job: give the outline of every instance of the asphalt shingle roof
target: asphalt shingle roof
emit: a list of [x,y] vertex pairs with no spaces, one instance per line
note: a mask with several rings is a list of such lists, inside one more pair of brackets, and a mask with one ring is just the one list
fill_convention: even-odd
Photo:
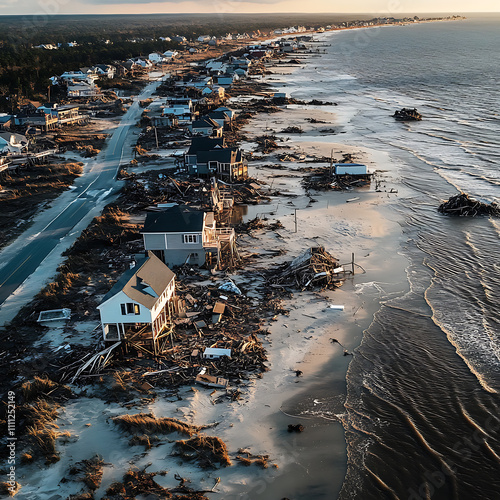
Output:
[[204,212],[185,206],[173,206],[162,211],[148,214],[142,232],[147,233],[190,232],[201,232],[203,228],[203,222]]

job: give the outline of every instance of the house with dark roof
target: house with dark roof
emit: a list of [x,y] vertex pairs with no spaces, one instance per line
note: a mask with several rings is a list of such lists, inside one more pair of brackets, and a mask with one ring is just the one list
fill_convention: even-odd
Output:
[[172,325],[172,317],[178,310],[178,302],[175,292],[175,274],[152,252],[148,252],[148,256],[125,273],[105,296],[98,307],[102,325],[104,341],[109,342],[125,341],[129,344],[134,343],[149,349],[156,354],[161,346],[159,340],[166,337],[165,332],[169,332]]
[[199,172],[208,172],[208,176],[214,176],[227,182],[244,179],[248,177],[248,167],[246,162],[243,158],[241,149],[235,148],[221,148],[208,151],[201,151],[197,153],[197,160],[196,166]]
[[208,169],[204,170],[198,169],[197,162],[197,153],[203,151],[208,151],[223,148],[225,147],[225,141],[223,137],[214,138],[212,137],[196,136],[192,138],[190,147],[184,156],[184,163],[185,171],[191,175],[205,176],[209,175]]
[[223,126],[222,126],[211,118],[207,116],[204,116],[199,119],[192,122],[188,127],[193,136],[199,135],[209,137],[221,137],[223,132]]
[[189,207],[177,205],[158,212],[154,212],[147,215],[144,226],[141,232],[143,236],[145,249],[154,253],[169,266],[177,266],[185,264],[196,265],[219,265],[222,252],[227,248],[231,250],[235,245],[235,233],[233,228],[217,228],[213,212],[206,212]]
[[224,138],[198,137],[193,137],[190,148],[186,153],[184,157],[184,165],[186,173],[200,177],[216,177],[229,182],[246,178],[248,175],[248,167],[240,149],[236,148],[229,148],[225,147]]
[[221,110],[214,110],[206,115],[222,127],[228,127],[231,123],[231,119],[230,117],[225,111]]

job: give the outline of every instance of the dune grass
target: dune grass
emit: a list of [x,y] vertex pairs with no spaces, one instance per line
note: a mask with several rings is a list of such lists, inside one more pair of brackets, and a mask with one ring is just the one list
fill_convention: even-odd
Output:
[[193,437],[188,440],[184,440],[176,441],[175,445],[180,451],[179,455],[186,459],[193,459],[197,461],[202,468],[215,468],[215,462],[225,467],[233,465],[229,457],[226,445],[220,438],[213,436],[206,436],[202,435]]
[[139,433],[148,435],[153,433],[164,434],[168,434],[173,432],[177,432],[189,436],[199,432],[200,427],[185,423],[173,418],[162,417],[158,418],[150,413],[141,413],[132,415],[123,415],[111,418],[121,429],[133,434]]

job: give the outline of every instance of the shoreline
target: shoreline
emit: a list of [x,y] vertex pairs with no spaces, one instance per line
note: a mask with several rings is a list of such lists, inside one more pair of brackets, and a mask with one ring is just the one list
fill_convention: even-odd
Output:
[[[349,351],[354,350],[361,341],[364,330],[371,320],[371,311],[379,306],[375,297],[370,307],[364,303],[351,282],[334,291],[323,293],[296,293],[289,305],[290,316],[279,316],[270,328],[272,334],[264,340],[272,370],[248,385],[243,402],[226,403],[215,406],[206,389],[197,389],[193,392],[187,387],[181,391],[185,403],[166,402],[161,398],[144,408],[160,415],[182,414],[190,423],[203,424],[215,421],[221,422],[216,432],[233,450],[250,447],[252,453],[268,454],[280,469],[259,470],[237,466],[217,470],[207,478],[216,474],[222,479],[217,491],[227,498],[275,498],[283,488],[291,488],[292,478],[307,487],[311,478],[305,467],[310,459],[323,460],[326,452],[332,453],[337,470],[334,484],[328,484],[328,490],[340,491],[347,464],[344,429],[334,423],[342,419],[341,413],[329,418],[313,416],[313,425],[306,423],[306,431],[299,435],[289,435],[285,425],[297,421],[283,412],[314,387],[321,394],[325,385],[335,382],[340,397],[350,359],[339,346],[331,343],[330,338],[335,338]],[[358,192],[361,201],[348,205],[344,202],[351,194],[338,192],[312,193],[317,202],[313,204],[302,188],[296,185],[299,163],[284,162],[286,169],[277,171],[261,167],[269,161],[264,159],[249,166],[251,174],[271,184],[276,181],[281,191],[299,194],[296,198],[285,197],[279,202],[273,219],[282,221],[284,228],[276,233],[263,232],[241,237],[247,247],[258,245],[264,249],[284,248],[288,250],[282,260],[288,261],[309,246],[321,244],[344,262],[357,245],[356,254],[364,256],[355,260],[368,270],[366,275],[354,278],[360,286],[381,280],[385,272],[376,270],[383,255],[374,250],[373,238],[383,239],[389,247],[399,238],[399,226],[388,219],[379,219],[378,214],[384,210],[386,193],[375,193],[370,189]],[[106,419],[121,408],[89,409],[85,407],[86,399],[79,399],[74,403],[70,403],[57,422],[66,430],[78,437],[76,443],[65,444],[64,460],[54,469],[47,470],[47,477],[58,472],[81,451],[83,435],[90,436],[92,431],[81,429],[93,414],[92,424],[102,436],[102,444],[95,443],[97,452],[101,451],[106,461],[114,462],[109,453],[109,435],[104,424]],[[384,154],[335,142],[305,140],[302,136],[299,141],[289,141],[295,147],[328,157],[331,150],[360,154],[371,166],[381,164]],[[277,121],[282,129],[296,121],[298,110],[287,108],[269,118],[268,122]],[[182,465],[183,475],[189,477],[195,486],[207,487],[206,475],[194,466]],[[135,455],[134,450],[127,449],[126,437],[121,435],[119,448],[113,445],[111,454],[123,465],[127,463],[123,456]],[[264,124],[257,114],[244,129],[259,135]],[[123,471],[115,466],[113,473],[107,472],[97,494],[102,493],[116,475]],[[289,200],[299,209],[299,231],[293,234],[293,220]],[[344,303],[345,311],[340,314],[326,310],[329,303]],[[249,206],[249,220],[253,211],[273,210],[275,199],[270,205]],[[155,449],[136,463],[144,463],[158,454]],[[324,116],[319,111],[302,106],[310,116]],[[315,465],[316,481],[324,476],[324,470]],[[157,482],[165,486],[173,486],[172,477]],[[27,485],[18,493],[18,498],[27,498],[22,493],[29,494]],[[341,241],[338,253],[330,240]],[[294,376],[296,368],[304,372],[301,378]],[[318,455],[316,447],[320,442],[325,448]],[[231,276],[237,285],[240,278],[237,273]],[[310,315],[317,318],[312,326]],[[264,258],[257,265],[267,265]],[[332,220],[338,226],[330,228]],[[394,264],[391,256],[389,266]],[[343,124],[334,121],[334,126]]]

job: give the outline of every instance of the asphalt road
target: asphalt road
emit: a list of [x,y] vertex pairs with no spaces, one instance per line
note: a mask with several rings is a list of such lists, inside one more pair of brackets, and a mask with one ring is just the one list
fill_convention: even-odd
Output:
[[[74,199],[41,231],[8,262],[0,262],[0,305],[43,263],[43,261],[58,244],[88,213],[96,204],[114,193],[117,188],[116,183],[116,178],[123,153],[125,140],[131,126],[135,125],[140,117],[142,111],[137,100],[129,108],[107,143],[105,148],[95,159],[89,161],[93,164],[90,171],[86,173],[80,186],[73,191]],[[138,99],[147,99],[160,83],[154,82],[146,87]]]

